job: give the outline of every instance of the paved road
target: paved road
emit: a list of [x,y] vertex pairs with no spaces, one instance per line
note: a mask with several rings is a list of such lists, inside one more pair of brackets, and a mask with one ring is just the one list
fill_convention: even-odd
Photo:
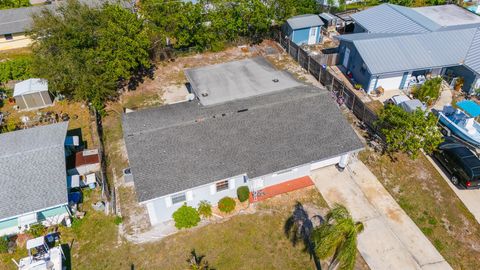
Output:
[[467,208],[474,216],[478,223],[480,224],[480,189],[472,190],[461,190],[452,184],[443,168],[434,160],[428,155],[427,158],[433,165],[444,179],[449,185],[458,197],[464,204]]
[[400,207],[377,179],[362,162],[357,160],[352,162],[342,174],[333,166],[313,171],[311,176],[317,188],[330,206],[336,203],[341,203],[348,208],[355,220],[363,221],[366,229],[358,236],[358,249],[369,266],[373,270],[392,270],[421,269],[425,270],[436,269],[440,270],[452,269],[449,265],[415,224]]

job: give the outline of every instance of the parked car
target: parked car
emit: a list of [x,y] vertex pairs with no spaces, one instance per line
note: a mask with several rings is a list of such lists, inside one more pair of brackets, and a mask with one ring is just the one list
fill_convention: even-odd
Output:
[[451,182],[458,187],[463,187],[469,189],[473,189],[480,188],[480,160],[471,150],[464,145],[451,139],[447,138],[444,143],[442,143],[434,153],[434,157],[443,165],[450,175]]
[[404,110],[408,112],[413,112],[418,108],[419,108],[423,111],[427,111],[427,107],[420,100],[416,99],[411,99],[407,96],[403,95],[395,95],[387,101],[387,104],[391,104],[396,105],[400,107]]

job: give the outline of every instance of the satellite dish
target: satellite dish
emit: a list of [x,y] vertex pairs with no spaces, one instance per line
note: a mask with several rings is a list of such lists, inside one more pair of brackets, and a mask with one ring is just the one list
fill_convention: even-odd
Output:
[[188,93],[190,94],[186,95],[186,99],[189,101],[193,101],[195,99],[195,95],[192,93]]

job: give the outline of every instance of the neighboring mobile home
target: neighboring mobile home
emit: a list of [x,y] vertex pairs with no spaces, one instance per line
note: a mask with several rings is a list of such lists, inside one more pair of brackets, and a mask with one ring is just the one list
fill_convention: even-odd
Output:
[[427,76],[444,76],[452,78],[460,77],[464,79],[463,90],[468,92],[480,86],[480,55],[479,51],[480,39],[480,17],[454,5],[418,8],[413,9],[389,4],[384,4],[352,15],[357,33],[348,35],[336,36],[340,40],[339,53],[340,64],[345,72],[351,73],[354,81],[360,84],[368,92],[381,87],[386,90],[407,88]]
[[321,43],[322,39],[321,28],[324,24],[318,15],[308,14],[304,14],[306,15],[301,15],[290,18],[283,26],[283,33],[291,40],[298,45],[309,45]]
[[225,196],[236,197],[236,189],[241,186],[247,186],[253,191],[289,183],[301,183],[304,176],[308,176],[313,169],[336,164],[344,168],[350,155],[362,149],[363,145],[331,98],[327,91],[301,84],[288,74],[275,70],[263,57],[186,70],[186,75],[199,99],[191,102],[183,102],[124,114],[123,126],[129,161],[139,202],[147,207],[151,224],[156,224],[170,220],[174,211],[184,204],[196,207],[200,201],[207,200],[214,205]]
[[0,134],[0,143],[1,147],[0,156],[0,200],[0,236],[18,233],[29,229],[31,224],[42,223],[47,226],[61,223],[69,215],[67,189],[66,180],[67,180],[64,142],[66,137],[68,122],[55,124]]

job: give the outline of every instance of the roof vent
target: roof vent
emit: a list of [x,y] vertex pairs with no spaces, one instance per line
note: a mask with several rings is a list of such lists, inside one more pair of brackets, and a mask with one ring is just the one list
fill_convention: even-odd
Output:
[[275,83],[278,83],[279,81],[279,79],[278,78],[274,78],[272,81]]
[[239,113],[248,111],[248,108],[243,109],[236,111]]
[[202,91],[201,94],[202,97],[207,97],[209,95],[207,91]]

